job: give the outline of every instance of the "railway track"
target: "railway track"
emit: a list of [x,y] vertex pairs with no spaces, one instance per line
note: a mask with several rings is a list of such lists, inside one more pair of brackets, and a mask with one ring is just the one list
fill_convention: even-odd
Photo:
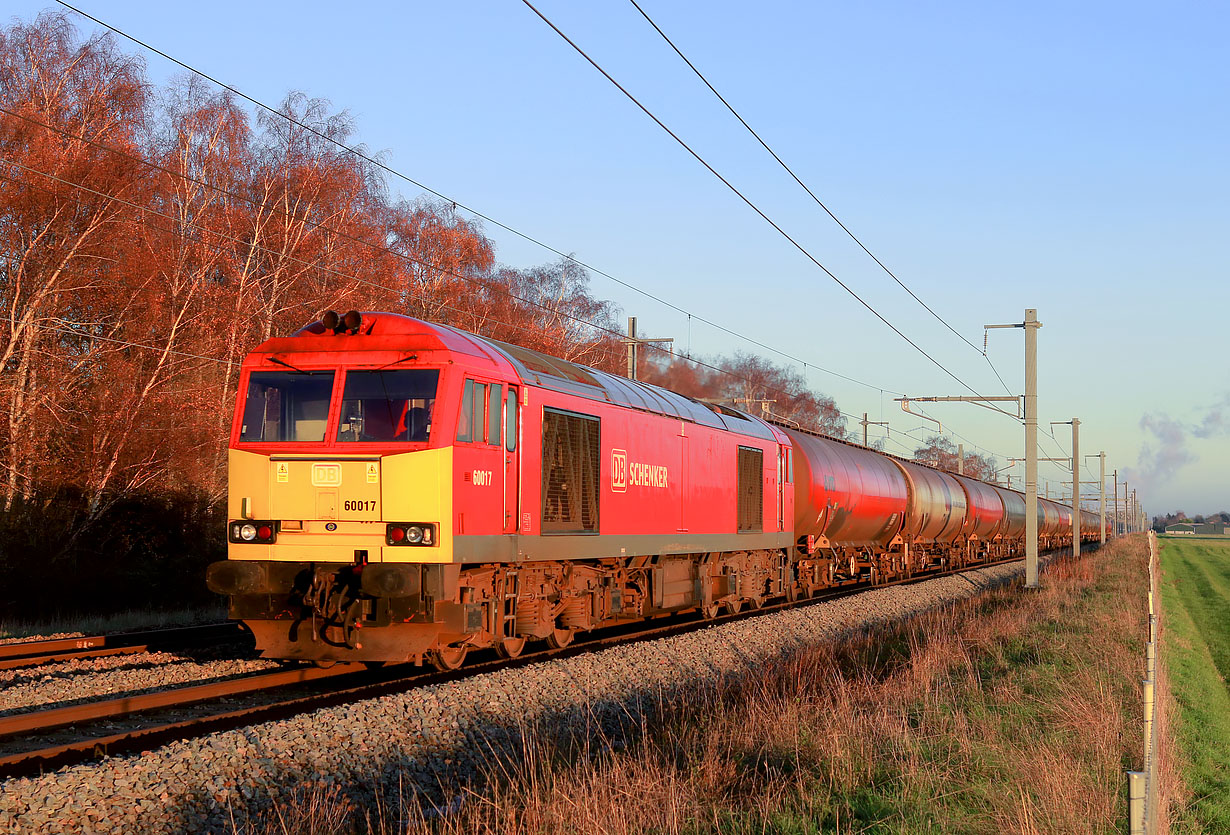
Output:
[[19,642],[0,645],[0,670],[16,669],[63,661],[138,654],[158,650],[212,643],[242,636],[237,623],[228,622],[132,632],[36,641]]
[[[480,658],[455,671],[437,672],[407,665],[370,670],[359,664],[340,664],[329,668],[301,667],[102,701],[30,711],[0,717],[0,749],[25,748],[0,755],[0,778],[29,775],[68,765],[114,755],[136,753],[177,740],[189,739],[256,723],[279,720],[321,709],[549,660],[564,658],[610,646],[660,639],[796,607],[815,605],[875,588],[912,584],[1019,560],[1015,558],[958,569],[933,572],[871,586],[853,585],[834,588],[816,596],[702,620],[695,612],[596,631],[564,648],[530,651],[514,659]],[[272,701],[235,708],[220,700],[296,689]],[[47,744],[47,734],[68,727],[81,727],[75,739]],[[136,719],[136,726],[117,731],[114,724]],[[184,711],[200,711],[208,704],[202,715],[184,717]],[[316,692],[302,693],[302,687],[311,687]]]

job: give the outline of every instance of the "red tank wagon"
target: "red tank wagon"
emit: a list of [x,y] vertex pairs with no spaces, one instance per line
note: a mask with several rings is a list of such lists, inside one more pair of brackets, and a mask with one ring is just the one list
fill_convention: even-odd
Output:
[[[228,560],[209,566],[208,587],[229,597],[231,616],[247,623],[268,658],[460,665],[469,649],[487,647],[515,657],[531,639],[564,646],[579,631],[686,610],[713,615],[779,598],[794,599],[837,584],[887,581],[939,566],[962,565],[1015,554],[1023,545],[1024,503],[1019,494],[842,442],[770,424],[754,417],[518,347],[395,314],[350,312],[344,318],[331,314],[293,335],[263,342],[245,359],[230,442]],[[1062,540],[1060,507],[1040,504],[1039,518],[1051,540]]]

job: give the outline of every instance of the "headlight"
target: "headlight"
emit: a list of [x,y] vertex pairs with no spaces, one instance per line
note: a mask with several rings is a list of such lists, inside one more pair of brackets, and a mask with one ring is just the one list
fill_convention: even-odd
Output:
[[245,521],[241,520],[231,520],[228,524],[228,541],[232,543],[247,544],[275,544],[280,526],[280,522],[275,520],[264,521],[260,520]]
[[386,527],[386,545],[395,546],[431,546],[436,545],[436,523],[402,523],[388,523]]

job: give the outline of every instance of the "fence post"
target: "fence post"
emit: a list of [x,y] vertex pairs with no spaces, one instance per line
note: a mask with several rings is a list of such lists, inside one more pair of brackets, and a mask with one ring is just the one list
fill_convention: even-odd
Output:
[[1153,730],[1154,698],[1154,682],[1151,678],[1142,680],[1143,690],[1144,714],[1144,766],[1147,773],[1152,775],[1152,752]]
[[1144,813],[1145,797],[1145,772],[1135,771],[1127,771],[1129,794],[1129,829],[1130,835],[1145,835],[1145,817]]
[[1147,598],[1148,620],[1148,639],[1145,646],[1146,676],[1142,681],[1142,702],[1144,725],[1144,755],[1142,771],[1128,771],[1129,809],[1129,832],[1133,835],[1153,835],[1157,830],[1159,795],[1158,778],[1156,722],[1157,708],[1155,695],[1158,615],[1155,606],[1155,592],[1157,588],[1157,541],[1154,533],[1151,529],[1147,534],[1148,548],[1148,587]]

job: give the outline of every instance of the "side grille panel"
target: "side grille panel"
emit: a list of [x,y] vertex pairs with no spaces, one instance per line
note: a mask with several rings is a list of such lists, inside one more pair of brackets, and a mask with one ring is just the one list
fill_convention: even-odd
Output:
[[738,450],[737,469],[737,483],[738,495],[737,518],[739,532],[759,532],[763,530],[763,450],[739,446]]
[[541,517],[543,533],[598,533],[599,527],[600,421],[595,417],[544,409],[543,426],[542,494],[543,498]]

